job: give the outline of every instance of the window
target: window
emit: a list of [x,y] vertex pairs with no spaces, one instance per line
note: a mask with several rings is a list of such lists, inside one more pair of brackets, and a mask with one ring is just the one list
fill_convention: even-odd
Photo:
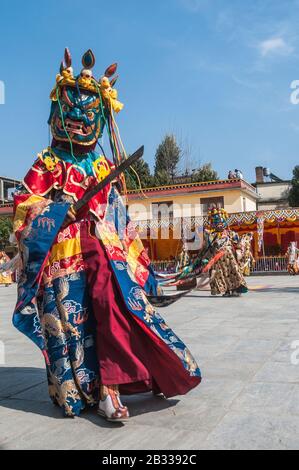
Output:
[[159,219],[157,220],[165,219],[173,221],[173,215],[174,217],[173,210],[173,201],[164,201],[166,202],[152,203],[152,214],[154,219]]
[[210,198],[201,198],[200,201],[201,206],[203,215],[207,215],[209,210],[210,209],[212,205],[216,205],[217,208],[224,208],[224,197],[212,197]]

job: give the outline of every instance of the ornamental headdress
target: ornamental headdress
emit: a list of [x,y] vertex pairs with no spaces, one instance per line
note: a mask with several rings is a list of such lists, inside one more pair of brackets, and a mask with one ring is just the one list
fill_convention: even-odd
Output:
[[117,64],[115,63],[109,66],[98,80],[93,75],[92,70],[95,64],[95,57],[91,49],[84,53],[82,60],[83,69],[81,71],[79,75],[75,76],[72,65],[72,58],[69,49],[66,47],[64,55],[64,61],[61,62],[59,74],[56,75],[56,84],[50,95],[51,101],[57,101],[57,87],[60,91],[65,86],[75,88],[79,86],[80,90],[85,90],[97,94],[101,94],[102,98],[111,105],[112,109],[117,113],[123,109],[123,104],[117,100],[118,95],[117,90],[113,88],[118,78],[115,74],[117,69]]
[[222,230],[228,227],[228,213],[222,208],[217,208],[215,207],[210,210],[208,214],[208,220],[210,228],[216,230]]
[[117,100],[118,94],[114,86],[118,78],[116,74],[117,64],[111,64],[99,78],[95,78],[93,71],[95,63],[95,57],[91,49],[83,54],[82,61],[83,68],[79,74],[75,76],[72,64],[72,59],[69,49],[65,48],[64,59],[61,63],[59,72],[56,77],[56,84],[50,95],[52,103],[50,116],[48,121],[53,138],[52,147],[61,146],[69,151],[73,157],[94,150],[98,144],[102,154],[106,155],[99,140],[105,128],[107,131],[114,164],[119,164],[127,156],[114,115],[123,109],[123,104]]
[[[48,121],[53,138],[52,147],[61,146],[69,151],[73,157],[95,150],[97,144],[100,148],[102,153],[105,157],[105,152],[99,141],[105,128],[108,134],[113,162],[118,166],[127,156],[114,115],[123,109],[123,104],[118,101],[118,94],[114,86],[118,78],[116,74],[117,68],[116,63],[109,66],[101,77],[96,79],[92,71],[95,64],[95,56],[90,49],[83,54],[82,61],[83,68],[78,76],[74,74],[70,50],[66,48],[59,72],[56,77],[56,84],[50,95],[52,103],[50,116]],[[127,176],[131,179],[130,172],[132,170],[141,188],[140,178],[134,168],[130,167]],[[125,192],[126,184],[123,174],[119,179]]]

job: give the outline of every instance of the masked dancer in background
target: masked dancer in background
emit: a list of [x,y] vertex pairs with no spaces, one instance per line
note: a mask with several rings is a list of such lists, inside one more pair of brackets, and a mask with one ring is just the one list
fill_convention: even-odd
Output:
[[295,275],[299,274],[299,250],[297,247],[297,242],[291,242],[286,253],[287,262],[288,266],[288,271],[290,275]]
[[255,261],[254,257],[252,253],[252,246],[253,234],[254,233],[250,232],[241,236],[240,241],[238,253],[238,257],[241,269],[244,276],[250,276],[251,272],[251,271],[254,267],[255,263]]
[[[0,285],[5,285],[3,286],[7,287],[13,283],[11,274],[7,269],[5,266],[9,263],[10,259],[7,254],[3,251],[0,251]],[[2,265],[2,270],[1,268]]]
[[208,266],[209,270],[211,293],[213,296],[222,294],[225,297],[238,297],[243,293],[248,291],[245,280],[243,276],[241,268],[237,259],[237,254],[236,250],[239,248],[240,240],[237,234],[229,229],[228,224],[228,214],[224,209],[212,208],[209,212],[208,217],[209,225],[209,229],[205,230],[204,239],[205,240],[203,250],[209,262]]
[[186,267],[190,262],[190,258],[187,247],[185,242],[184,242],[178,258],[178,260],[176,268],[177,271],[180,271]]

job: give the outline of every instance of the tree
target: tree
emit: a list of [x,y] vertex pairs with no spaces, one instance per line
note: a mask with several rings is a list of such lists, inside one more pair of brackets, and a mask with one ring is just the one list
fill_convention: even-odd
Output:
[[153,183],[153,177],[151,174],[149,166],[143,159],[139,159],[134,165],[132,165],[133,171],[131,168],[127,171],[125,175],[127,187],[129,190],[140,189],[140,182],[142,188],[152,187]]
[[201,166],[194,172],[192,176],[192,180],[196,182],[213,181],[218,180],[219,178],[217,173],[212,167],[211,163],[206,163]]
[[6,217],[2,218],[0,218],[0,245],[2,250],[7,244],[8,244],[10,235],[12,233],[13,229],[12,225],[12,221],[10,218]]
[[293,173],[293,178],[291,184],[291,188],[289,194],[288,200],[291,207],[299,207],[299,167],[298,165],[294,168]]
[[154,187],[166,186],[174,183],[169,173],[164,169],[155,174],[154,179]]
[[169,183],[174,181],[177,171],[178,164],[182,155],[181,149],[177,144],[175,136],[172,134],[167,134],[157,149],[155,159],[155,169],[154,174],[157,185],[169,184]]

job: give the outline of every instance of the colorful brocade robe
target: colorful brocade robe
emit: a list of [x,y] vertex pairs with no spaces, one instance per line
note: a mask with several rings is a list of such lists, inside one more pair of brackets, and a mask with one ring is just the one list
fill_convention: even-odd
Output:
[[114,183],[108,186],[91,200],[87,208],[81,211],[76,220],[65,229],[61,228],[70,204],[80,199],[85,192],[109,173],[112,165],[104,158],[92,152],[83,157],[77,157],[75,161],[72,156],[62,150],[48,149],[41,153],[24,179],[23,184],[15,195],[14,231],[18,242],[23,267],[19,279],[17,303],[13,318],[14,325],[34,342],[43,352],[46,362],[50,396],[54,402],[60,405],[68,416],[78,415],[86,404],[92,405],[97,402],[99,382],[97,360],[95,352],[95,323],[86,289],[86,275],[82,251],[81,230],[86,220],[92,220],[95,227],[95,233],[89,235],[100,239],[108,258],[115,279],[129,313],[152,340],[167,350],[176,363],[177,359],[187,379],[165,392],[168,396],[185,393],[200,382],[200,371],[190,352],[183,343],[166,324],[147,299],[146,294],[157,295],[157,284],[146,252],[132,224],[127,216],[125,207]]
[[221,231],[211,230],[205,230],[205,245],[210,248],[211,258],[212,256],[210,272],[209,270],[210,280],[211,294],[214,295],[224,294],[233,291],[237,291],[240,293],[246,293],[248,289],[237,257],[237,252],[236,250],[239,245],[240,241],[238,234],[230,229],[225,229]]

